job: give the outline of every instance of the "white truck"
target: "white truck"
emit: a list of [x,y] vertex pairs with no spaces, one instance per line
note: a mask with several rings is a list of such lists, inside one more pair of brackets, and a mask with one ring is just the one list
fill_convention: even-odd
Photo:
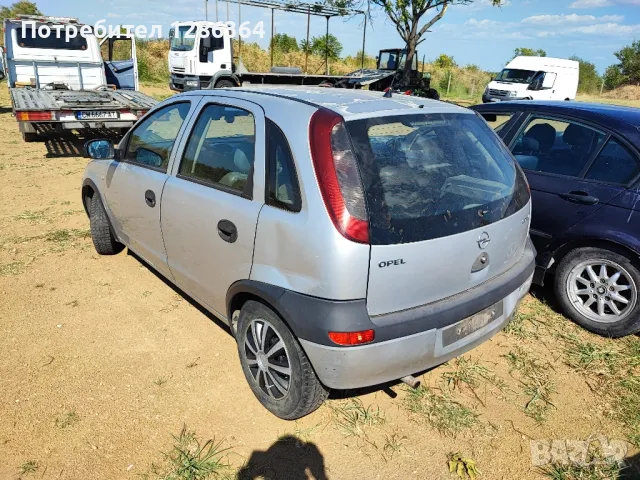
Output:
[[250,72],[244,66],[240,58],[235,61],[232,40],[229,28],[222,23],[199,21],[175,22],[170,32],[170,50],[168,58],[171,90],[180,92],[193,90],[232,87],[237,87],[247,84],[261,84],[327,86],[359,89],[365,87],[373,91],[384,91],[389,88],[415,93],[425,97],[439,99],[438,93],[430,87],[430,76],[418,71],[417,53],[416,53],[408,81],[399,82],[407,53],[402,49],[389,49],[380,51],[377,68],[369,70],[361,69],[345,75],[306,74],[298,67],[272,67],[269,72]]
[[504,69],[488,85],[483,95],[483,103],[503,101],[528,99],[529,100],[574,100],[576,96],[579,82],[579,63],[572,60],[544,57],[518,56],[508,63]]
[[[80,25],[77,19],[62,17],[19,16],[4,21],[5,48],[3,58],[14,113],[24,140],[28,142],[37,141],[39,133],[52,131],[98,129],[125,131],[158,102],[154,99],[138,91],[138,78],[135,39],[129,34],[107,37],[99,42],[91,27]],[[106,51],[105,60],[102,55],[102,49]]]

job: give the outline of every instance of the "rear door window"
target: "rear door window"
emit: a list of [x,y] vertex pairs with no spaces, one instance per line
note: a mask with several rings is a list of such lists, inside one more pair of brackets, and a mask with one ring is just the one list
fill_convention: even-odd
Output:
[[601,147],[607,135],[584,125],[568,120],[545,118],[534,116],[528,122],[526,126],[513,145],[512,150],[516,159],[524,169],[573,177],[579,177],[589,161]]
[[447,113],[392,116],[351,121],[347,123],[361,171],[370,221],[372,244],[394,244],[415,242],[438,238],[478,228],[496,222],[513,214],[527,204],[529,196],[526,180],[506,148],[486,124],[474,114]]
[[590,168],[585,177],[587,179],[618,184],[627,184],[637,176],[640,172],[640,163],[637,157],[632,154],[615,139],[612,137],[599,154]]
[[179,176],[221,189],[227,192],[251,198],[253,185],[252,180],[255,151],[255,118],[250,112],[236,107],[214,104],[210,104],[204,108],[194,128],[185,151],[179,170]]

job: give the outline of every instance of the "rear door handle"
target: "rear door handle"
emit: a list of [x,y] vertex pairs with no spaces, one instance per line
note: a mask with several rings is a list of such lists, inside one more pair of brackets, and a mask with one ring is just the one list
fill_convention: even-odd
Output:
[[229,243],[234,243],[237,241],[238,235],[237,227],[229,220],[221,220],[218,224],[218,231],[220,238]]
[[151,190],[147,190],[145,193],[145,199],[146,203],[149,207],[154,208],[156,204],[156,198],[155,193]]
[[570,202],[588,205],[595,205],[599,203],[599,198],[589,195],[588,192],[582,191],[571,191],[571,192],[560,194],[560,197]]

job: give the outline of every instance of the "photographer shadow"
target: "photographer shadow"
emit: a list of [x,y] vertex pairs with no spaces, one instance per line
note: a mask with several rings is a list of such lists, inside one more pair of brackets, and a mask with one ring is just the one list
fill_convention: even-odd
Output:
[[241,468],[237,475],[237,480],[327,480],[323,456],[316,445],[309,442],[305,442],[294,436],[288,435],[280,438],[267,451],[254,451],[245,466]]

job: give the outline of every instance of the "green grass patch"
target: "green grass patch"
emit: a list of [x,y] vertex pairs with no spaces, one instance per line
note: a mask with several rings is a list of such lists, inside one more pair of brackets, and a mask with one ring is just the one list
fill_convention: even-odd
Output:
[[470,428],[478,423],[478,414],[469,408],[456,401],[448,394],[442,394],[434,393],[429,387],[421,386],[416,389],[407,389],[407,395],[404,401],[404,404],[408,411],[412,413],[414,420],[427,424],[442,434],[453,437],[462,431]]

